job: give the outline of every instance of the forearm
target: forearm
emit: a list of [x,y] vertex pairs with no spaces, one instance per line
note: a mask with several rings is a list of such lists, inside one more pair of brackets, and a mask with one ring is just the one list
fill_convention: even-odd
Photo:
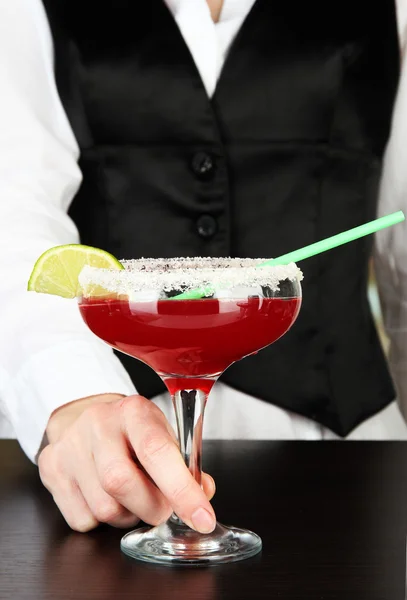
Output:
[[108,392],[127,395],[135,392],[127,374],[111,350],[90,333],[82,321],[75,302],[26,292],[27,282],[34,263],[42,252],[52,246],[79,242],[78,231],[66,212],[81,182],[81,174],[77,164],[78,148],[58,96],[53,74],[52,42],[41,0],[13,0],[13,3],[0,3],[0,79],[3,83],[0,99],[0,278],[1,284],[0,307],[0,402],[23,448],[32,460],[37,454],[49,417],[56,408],[75,399]]
[[[394,227],[376,234],[374,252],[375,271],[378,283],[383,313],[384,325],[390,341],[389,362],[392,374],[396,385],[400,407],[406,417],[407,413],[407,224],[405,222]],[[407,132],[407,64],[404,56],[402,64],[401,78],[393,118],[393,126],[385,157],[379,197],[379,216],[402,209],[407,215],[407,152],[406,148]]]

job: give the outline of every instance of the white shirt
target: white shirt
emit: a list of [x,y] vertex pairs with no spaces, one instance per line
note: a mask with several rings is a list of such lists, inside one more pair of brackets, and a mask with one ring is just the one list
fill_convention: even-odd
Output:
[[[66,213],[81,181],[81,174],[77,165],[78,147],[57,93],[53,70],[53,45],[50,31],[41,0],[14,0],[0,3],[0,346],[0,437],[15,435],[30,458],[34,458],[39,448],[49,416],[58,407],[73,400],[101,393],[133,394],[135,390],[126,372],[109,347],[95,337],[82,322],[75,302],[56,297],[26,293],[26,286],[33,264],[40,254],[51,246],[79,242],[78,231]],[[316,423],[217,384],[207,408],[205,437],[235,437],[325,439],[332,434]],[[195,61],[209,96],[213,94],[229,46],[256,0],[225,0],[219,24],[213,23],[205,0],[166,0]],[[380,287],[384,302],[386,323],[392,342],[391,358],[401,405],[407,407],[407,246],[406,224],[378,236],[376,254]],[[407,107],[407,71],[404,67],[392,138],[388,151],[379,208],[380,214],[407,208]],[[404,437],[405,427],[395,406],[366,423],[362,437]],[[155,400],[166,412],[170,412],[167,395]],[[400,0],[400,23],[407,20],[405,1]],[[404,26],[400,32],[404,46]]]

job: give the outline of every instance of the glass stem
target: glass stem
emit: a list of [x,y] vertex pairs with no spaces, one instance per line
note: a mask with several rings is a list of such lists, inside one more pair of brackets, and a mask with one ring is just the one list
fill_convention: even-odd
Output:
[[[176,416],[179,445],[181,453],[186,465],[197,482],[201,486],[202,478],[202,437],[204,413],[207,399],[207,394],[201,390],[193,389],[187,390],[179,390],[172,396],[172,400]],[[173,513],[171,520],[179,524],[183,523],[178,516]]]

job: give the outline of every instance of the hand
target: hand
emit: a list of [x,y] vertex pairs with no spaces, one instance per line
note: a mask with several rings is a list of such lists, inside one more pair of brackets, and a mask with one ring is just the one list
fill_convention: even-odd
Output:
[[60,408],[51,415],[47,429],[48,444],[40,454],[38,462],[41,480],[52,495],[68,524],[77,531],[89,531],[101,523],[108,523],[117,527],[131,527],[140,520],[155,525],[165,521],[173,511],[189,526],[203,533],[211,532],[215,526],[215,516],[209,500],[215,493],[214,480],[207,474],[203,475],[203,491],[194,479],[185,464],[179,451],[175,436],[162,411],[150,401],[140,396],[102,395],[76,401]]

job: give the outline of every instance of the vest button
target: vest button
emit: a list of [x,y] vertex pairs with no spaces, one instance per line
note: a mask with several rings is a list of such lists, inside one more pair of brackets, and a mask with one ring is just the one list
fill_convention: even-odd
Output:
[[214,236],[217,231],[217,223],[215,219],[210,215],[202,215],[197,221],[196,226],[197,224],[197,230],[199,235],[203,238],[208,239]]
[[202,180],[208,180],[212,178],[214,174],[214,170],[215,166],[214,160],[211,155],[205,152],[200,151],[195,154],[192,158],[191,164],[192,170],[197,177]]

